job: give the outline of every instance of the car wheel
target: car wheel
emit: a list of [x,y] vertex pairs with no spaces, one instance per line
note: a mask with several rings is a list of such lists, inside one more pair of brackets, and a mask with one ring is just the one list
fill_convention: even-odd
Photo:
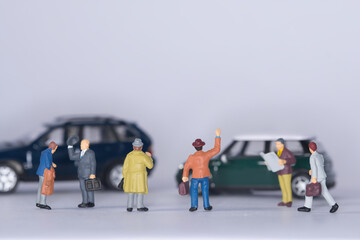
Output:
[[8,193],[13,192],[16,188],[18,184],[19,178],[17,173],[14,168],[8,165],[0,165],[0,193]]
[[106,182],[107,187],[114,190],[119,190],[118,187],[118,185],[123,177],[123,165],[119,163],[115,163],[117,164],[113,164],[107,171],[105,176]]
[[292,179],[291,185],[292,189],[293,195],[298,198],[303,198],[305,197],[306,185],[310,183],[310,176],[304,173],[300,173],[302,174],[295,175]]

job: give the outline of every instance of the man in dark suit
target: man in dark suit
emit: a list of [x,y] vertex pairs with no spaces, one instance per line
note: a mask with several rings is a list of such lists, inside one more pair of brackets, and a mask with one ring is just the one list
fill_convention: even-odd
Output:
[[85,185],[85,180],[89,179],[94,179],[96,171],[96,160],[94,151],[89,148],[90,143],[87,139],[83,139],[80,144],[81,152],[75,152],[72,145],[68,145],[68,152],[70,160],[76,161],[75,163],[78,167],[78,176],[80,184],[80,188],[82,193],[82,203],[77,206],[80,208],[86,208],[95,206],[94,201],[94,191],[87,191]]

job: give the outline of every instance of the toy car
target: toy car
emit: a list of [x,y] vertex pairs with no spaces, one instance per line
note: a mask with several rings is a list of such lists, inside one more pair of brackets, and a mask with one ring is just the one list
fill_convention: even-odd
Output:
[[[68,180],[77,179],[77,171],[73,161],[69,159],[66,143],[66,139],[70,136],[77,135],[82,139],[88,139],[91,144],[91,149],[96,153],[97,165],[97,175],[108,189],[116,189],[122,177],[122,165],[127,153],[132,151],[132,142],[136,137],[141,138],[144,144],[143,150],[152,152],[151,145],[152,142],[149,136],[140,129],[136,124],[110,117],[101,117],[94,116],[90,117],[63,117],[57,118],[55,122],[46,125],[46,129],[29,140],[16,141],[0,146],[0,192],[4,193],[15,191],[19,181],[27,181],[38,180],[36,173],[40,158],[41,151],[47,148],[49,141],[55,141],[59,146],[53,157],[54,161],[57,165],[56,172],[56,180]],[[79,143],[74,147],[79,148]]]
[[[226,147],[224,151],[215,158],[210,161],[209,165],[211,173],[210,182],[210,192],[219,192],[222,190],[248,189],[269,190],[274,190],[279,189],[278,175],[268,170],[260,154],[262,152],[266,153],[271,151],[275,151],[275,141],[279,136],[239,136],[234,139],[229,146]],[[310,171],[309,159],[310,153],[308,149],[308,143],[315,139],[311,137],[295,136],[282,136],[285,140],[285,146],[294,154],[297,161],[293,167],[292,184],[292,190],[295,197],[305,197],[306,185],[310,182],[309,169]],[[324,155],[325,161],[325,170],[327,174],[327,184],[329,188],[335,186],[335,175],[332,168],[332,163],[331,159],[325,151],[320,148],[319,151]],[[180,184],[184,164],[180,164],[175,180]]]

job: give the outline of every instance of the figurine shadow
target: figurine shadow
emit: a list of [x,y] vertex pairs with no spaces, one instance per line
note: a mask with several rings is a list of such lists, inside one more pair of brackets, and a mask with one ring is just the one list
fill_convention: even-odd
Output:
[[96,206],[93,208],[78,208],[77,205],[72,206],[74,207],[56,207],[56,206],[51,209],[55,211],[58,210],[64,211],[62,210],[71,211],[76,210],[81,211],[101,209],[121,210],[127,211],[126,210],[126,206],[124,205],[116,205],[100,206]]
[[[197,211],[192,214],[195,214],[199,212],[209,213],[214,212],[247,212],[252,211],[257,212],[255,211],[261,212],[268,211],[270,212],[274,210],[274,208],[270,207],[265,208],[267,207],[250,208],[246,207],[238,208],[231,207],[233,208],[223,208],[221,207],[217,208],[216,206],[210,211],[205,211],[203,207],[199,207]],[[168,208],[154,209],[150,209],[151,212],[189,212],[189,208],[191,207],[185,208],[181,207],[183,208]]]
[[[277,199],[280,197],[281,199],[281,192],[279,191],[271,191],[263,190],[265,191],[253,190],[237,190],[233,191],[229,190],[223,190],[225,191],[218,192],[214,194],[210,194],[211,199],[212,198],[228,196],[234,196],[252,198],[257,198],[261,197],[262,198],[273,199]],[[200,192],[198,196],[201,197],[202,197],[202,193]]]
[[211,211],[220,212],[265,212],[267,211],[272,212],[274,211],[274,207],[255,207],[251,208],[247,207],[237,208],[231,207],[233,208],[215,208]]
[[[54,189],[54,194],[67,194],[71,193],[80,192],[80,188],[78,189]],[[31,194],[32,195],[37,193],[37,188],[35,189],[23,189],[14,193],[10,193],[10,194],[23,195],[27,195]]]

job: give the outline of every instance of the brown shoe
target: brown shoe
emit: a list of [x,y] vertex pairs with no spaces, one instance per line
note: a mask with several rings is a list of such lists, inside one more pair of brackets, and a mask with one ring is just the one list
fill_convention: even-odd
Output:
[[287,203],[286,204],[287,207],[292,207],[292,202],[289,202]]
[[287,205],[283,202],[280,202],[276,205],[279,206],[285,206]]

